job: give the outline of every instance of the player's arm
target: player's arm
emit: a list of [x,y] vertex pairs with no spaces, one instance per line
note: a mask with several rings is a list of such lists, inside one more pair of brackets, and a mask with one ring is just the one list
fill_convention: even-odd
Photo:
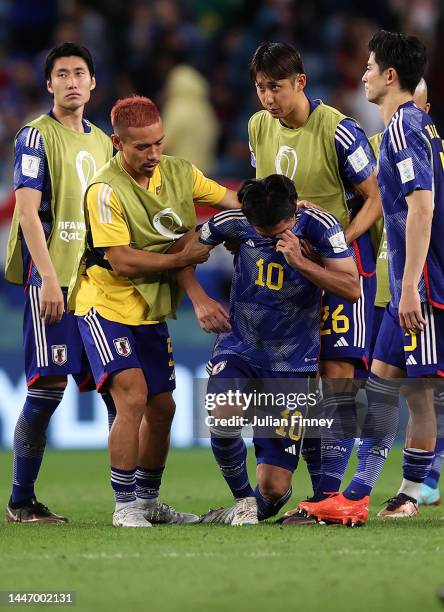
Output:
[[[176,272],[176,277],[179,285],[187,294],[194,308],[195,314],[201,328],[206,332],[211,332],[220,333],[231,329],[229,322],[229,315],[225,309],[220,303],[208,296],[198,281],[193,266],[188,266]],[[191,230],[181,238],[169,251],[170,252],[180,247],[180,241],[184,244],[200,244],[206,248],[208,255],[215,245],[209,244],[202,244],[200,241],[200,231]]]
[[241,205],[238,200],[236,192],[225,187],[219,184],[215,181],[206,177],[200,170],[193,166],[193,200],[196,205],[211,206],[217,209],[227,210],[234,209],[239,209]]
[[374,225],[382,216],[382,206],[375,172],[369,177],[362,182],[354,185],[364,200],[363,206],[345,230],[347,244],[350,244]]
[[207,250],[201,245],[186,245],[184,249],[176,253],[166,254],[153,253],[130,247],[130,232],[121,205],[112,189],[108,186],[105,199],[98,183],[89,188],[87,195],[87,206],[93,246],[105,249],[106,257],[114,272],[118,276],[129,278],[142,277],[147,274],[176,269],[190,264],[201,263],[208,258]]
[[355,188],[360,194],[364,200],[363,206],[345,230],[346,242],[350,244],[369,229],[382,215],[382,207],[375,169],[376,163],[371,146],[362,128],[355,122],[349,119],[343,119],[336,128],[335,137],[335,145],[341,173]]
[[61,319],[64,311],[64,299],[53,264],[50,257],[43,227],[38,213],[41,205],[42,194],[48,170],[43,140],[36,128],[27,127],[20,132],[15,143],[14,184],[19,223],[27,246],[34,264],[42,280],[40,299],[40,317],[49,325],[56,323]]
[[50,257],[42,224],[38,213],[41,202],[42,192],[35,189],[23,187],[16,191],[16,204],[20,226],[27,246],[34,264],[42,280],[40,299],[40,317],[49,325],[59,322],[64,312],[64,299],[53,264]]
[[424,329],[426,322],[422,315],[418,287],[429,247],[433,214],[433,200],[432,192],[427,190],[416,190],[406,197],[408,208],[406,227],[406,255],[399,311],[400,324],[404,330],[418,332]]
[[395,127],[400,136],[400,142],[395,138],[390,138],[387,153],[396,173],[399,187],[406,200],[407,205],[406,236],[406,251],[405,264],[398,313],[401,327],[407,331],[419,332],[424,329],[426,322],[422,315],[418,285],[427,255],[430,240],[433,211],[433,170],[432,153],[429,143],[418,129],[401,120]]
[[322,289],[339,296],[351,302],[356,302],[360,296],[359,276],[354,259],[350,256],[339,258],[322,257],[323,267],[310,259],[304,257],[301,250],[300,240],[290,230],[286,230],[281,236],[276,246],[276,250],[283,254],[288,264],[292,267],[297,270],[310,281]]

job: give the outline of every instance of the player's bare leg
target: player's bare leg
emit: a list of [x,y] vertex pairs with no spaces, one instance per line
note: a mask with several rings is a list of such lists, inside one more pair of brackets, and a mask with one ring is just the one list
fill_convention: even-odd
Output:
[[145,512],[145,516],[151,523],[188,524],[198,522],[199,516],[190,513],[180,512],[159,500],[159,491],[162,477],[168,454],[170,443],[170,433],[175,411],[175,404],[171,392],[164,392],[149,398],[139,429],[139,448],[138,467],[136,473],[136,485],[137,505]]
[[139,368],[132,368],[118,372],[113,377],[110,384],[110,391],[116,407],[116,416],[109,435],[109,450],[111,465],[111,483],[115,492],[116,504],[113,520],[114,526],[133,527],[150,527],[151,525],[144,516],[144,511],[137,507],[135,489],[135,477],[137,466],[139,447],[139,429],[146,408],[147,396],[147,387],[143,371]]
[[436,442],[436,415],[434,405],[434,389],[432,385],[422,381],[418,380],[405,385],[400,389],[407,401],[409,412],[409,422],[406,434],[403,468],[403,480],[396,496],[388,500],[387,506],[377,514],[383,518],[401,518],[415,515],[418,511],[418,501],[421,484],[427,476],[427,471],[424,467],[424,463],[432,463]]

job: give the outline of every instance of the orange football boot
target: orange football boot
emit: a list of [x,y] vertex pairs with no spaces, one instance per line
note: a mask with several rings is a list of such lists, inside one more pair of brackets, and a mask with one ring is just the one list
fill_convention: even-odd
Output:
[[310,509],[311,516],[313,516],[319,521],[323,521],[331,523],[337,523],[345,525],[364,525],[368,517],[370,498],[371,497],[367,496],[359,500],[351,500],[347,498],[341,493],[337,493],[322,501],[315,504],[315,508]]

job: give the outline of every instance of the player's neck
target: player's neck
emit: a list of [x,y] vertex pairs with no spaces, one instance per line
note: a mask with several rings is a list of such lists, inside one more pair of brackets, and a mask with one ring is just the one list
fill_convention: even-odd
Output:
[[52,110],[54,117],[63,125],[68,128],[78,132],[84,132],[84,128],[82,120],[84,107],[80,107],[74,111],[67,110],[55,104]]
[[391,94],[387,95],[381,105],[383,120],[386,127],[387,125],[400,106],[405,103],[413,100],[413,96],[408,92],[402,91],[398,91]]
[[131,177],[144,189],[148,189],[150,180],[150,178],[145,175],[142,175],[138,173],[127,163],[123,154],[120,154],[120,158],[122,166]]
[[308,99],[302,91],[300,94],[300,98],[293,111],[287,116],[282,120],[283,124],[288,127],[292,129],[296,129],[302,127],[307,121],[310,115],[310,103]]

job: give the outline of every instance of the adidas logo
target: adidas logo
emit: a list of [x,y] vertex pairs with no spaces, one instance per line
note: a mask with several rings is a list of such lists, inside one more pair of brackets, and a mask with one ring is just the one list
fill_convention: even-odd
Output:
[[349,345],[343,336],[342,335],[334,345],[334,347],[344,347],[349,346]]
[[407,360],[406,363],[408,365],[417,365],[417,362],[413,356],[414,355],[410,355]]
[[246,245],[250,246],[251,247],[255,247],[255,245],[252,239],[248,239],[250,240],[246,241]]
[[298,455],[298,451],[296,445],[293,445],[289,447],[284,449],[285,451],[286,452],[293,455]]

